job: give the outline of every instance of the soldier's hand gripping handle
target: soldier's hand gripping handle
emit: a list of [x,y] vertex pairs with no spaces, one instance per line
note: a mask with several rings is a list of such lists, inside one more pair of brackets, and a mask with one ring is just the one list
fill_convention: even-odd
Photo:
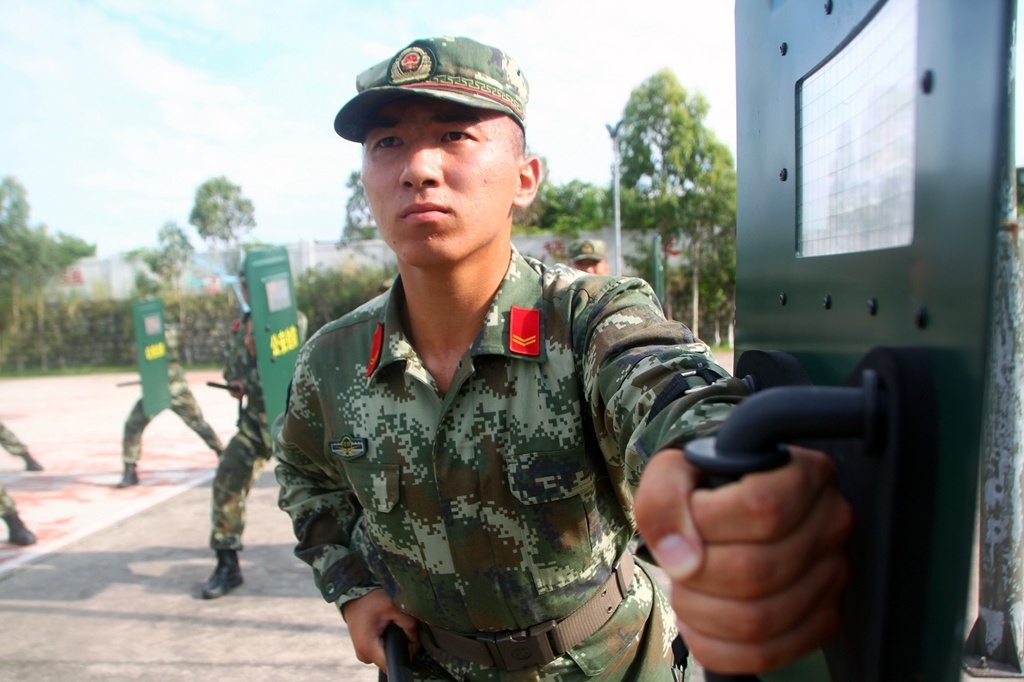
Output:
[[[716,437],[694,440],[685,447],[686,460],[706,473],[706,487],[715,488],[736,480],[749,473],[768,471],[785,466],[790,460],[789,449],[781,444],[799,440],[819,438],[864,438],[870,445],[879,438],[884,426],[884,393],[880,390],[875,372],[865,370],[862,388],[797,386],[774,388],[755,394],[742,403],[725,422]],[[749,675],[726,675],[705,670],[705,677],[708,682],[755,682],[759,678]]]

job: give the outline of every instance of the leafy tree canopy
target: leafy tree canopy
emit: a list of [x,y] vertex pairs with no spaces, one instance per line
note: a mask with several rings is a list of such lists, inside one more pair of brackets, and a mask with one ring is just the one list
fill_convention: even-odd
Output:
[[208,179],[197,188],[194,204],[188,222],[195,226],[200,237],[213,245],[219,242],[230,247],[256,226],[253,203],[242,195],[241,187],[232,183],[224,176]]
[[377,235],[377,227],[370,210],[366,194],[359,171],[352,171],[344,186],[352,192],[346,204],[345,221],[342,231],[341,239],[343,243],[350,240],[372,238]]
[[142,261],[155,274],[169,284],[181,275],[195,251],[187,235],[181,227],[174,221],[167,221],[160,229],[157,236],[158,246],[154,248],[143,247],[129,252],[127,257]]
[[733,226],[735,222],[736,179],[732,154],[704,124],[710,106],[700,93],[690,96],[669,69],[655,73],[633,91],[626,106],[619,136],[621,185],[623,189],[623,213],[629,212],[629,219],[622,222],[632,229],[655,229],[668,238],[691,234],[697,225]]

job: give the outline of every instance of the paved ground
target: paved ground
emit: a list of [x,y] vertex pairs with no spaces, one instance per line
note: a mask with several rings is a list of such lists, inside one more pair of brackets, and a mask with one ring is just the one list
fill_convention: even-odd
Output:
[[[20,460],[0,453],[0,480],[16,500],[20,514],[39,538],[39,544],[23,549],[0,543],[0,680],[215,680],[254,682],[286,679],[376,681],[376,671],[354,660],[343,620],[314,590],[308,568],[290,554],[294,540],[287,517],[276,508],[276,484],[270,471],[264,473],[250,499],[245,551],[241,555],[246,584],[222,600],[201,600],[200,587],[215,565],[209,546],[209,484],[216,459],[200,439],[168,410],[157,416],[144,433],[140,487],[122,490],[112,487],[121,479],[120,442],[123,423],[139,393],[138,386],[117,388],[114,384],[136,378],[127,374],[0,381],[0,419],[20,437],[47,470],[39,473],[23,473]],[[206,387],[204,381],[220,379],[216,372],[190,372],[187,378],[208,420],[225,442],[233,433],[236,405],[223,391]]]

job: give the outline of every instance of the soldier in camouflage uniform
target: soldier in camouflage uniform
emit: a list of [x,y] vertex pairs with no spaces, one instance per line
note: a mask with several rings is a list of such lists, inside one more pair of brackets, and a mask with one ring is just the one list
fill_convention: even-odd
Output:
[[8,542],[15,545],[24,546],[36,543],[37,538],[24,524],[17,511],[15,503],[4,487],[0,484],[0,516],[7,525],[9,530]]
[[[22,546],[34,544],[36,540],[35,536],[24,524],[17,512],[15,502],[0,484],[0,516],[7,525],[9,530],[8,542]],[[11,454],[24,460],[26,471],[40,471],[44,468],[33,458],[24,445],[13,432],[0,423],[0,444]]]
[[[177,356],[177,334],[168,327],[165,340],[169,351],[168,378],[170,393],[170,409],[210,447],[219,457],[223,447],[219,438],[212,428],[204,419],[200,408],[189,388]],[[142,433],[152,419],[145,414],[142,397],[133,406],[125,425],[122,446],[122,458],[124,466],[123,478],[115,487],[122,488],[133,486],[139,483],[137,464],[140,458]]]
[[42,465],[36,460],[31,455],[27,449],[14,433],[7,428],[1,421],[0,424],[0,445],[12,455],[23,459],[25,463],[25,470],[34,472],[43,470]]
[[[338,113],[334,127],[342,137],[363,143],[362,178],[375,220],[398,258],[399,276],[390,290],[317,332],[299,354],[287,410],[275,426],[281,508],[290,513],[298,541],[295,554],[311,565],[321,595],[343,611],[358,659],[387,668],[380,634],[393,622],[410,638],[415,680],[679,680],[676,616],[709,665],[726,671],[776,667],[824,642],[836,629],[849,510],[830,479],[824,454],[795,449],[792,464],[761,478],[689,496],[699,477],[682,459],[679,443],[715,428],[744,393],[684,326],[665,319],[650,288],[642,280],[593,277],[521,256],[510,243],[512,209],[530,204],[540,181],[540,161],[524,152],[526,82],[512,61],[498,50],[460,38],[419,40],[358,78],[359,94]],[[673,582],[675,614],[646,567],[627,551],[641,512],[648,520],[641,528]],[[768,565],[777,571],[730,571],[727,567]],[[791,607],[799,622],[774,616]],[[761,518],[768,508],[787,523]]]
[[592,274],[605,275],[610,274],[606,254],[606,246],[604,240],[590,239],[575,241],[570,250],[570,263],[574,268]]
[[[206,599],[219,598],[243,583],[237,553],[243,548],[242,541],[247,496],[271,454],[269,433],[252,334],[252,320],[248,312],[233,327],[226,349],[226,364],[222,375],[231,387],[231,395],[239,400],[238,431],[223,451],[212,486],[212,497],[210,546],[216,553],[217,565],[202,589],[202,596]],[[243,295],[248,299],[243,278]]]

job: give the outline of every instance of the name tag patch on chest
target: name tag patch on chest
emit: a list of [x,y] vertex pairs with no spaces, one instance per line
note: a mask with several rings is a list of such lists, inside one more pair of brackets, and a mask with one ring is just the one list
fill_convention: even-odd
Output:
[[368,439],[357,437],[350,434],[345,434],[340,438],[332,440],[328,443],[332,453],[347,461],[351,461],[367,454],[368,448]]

